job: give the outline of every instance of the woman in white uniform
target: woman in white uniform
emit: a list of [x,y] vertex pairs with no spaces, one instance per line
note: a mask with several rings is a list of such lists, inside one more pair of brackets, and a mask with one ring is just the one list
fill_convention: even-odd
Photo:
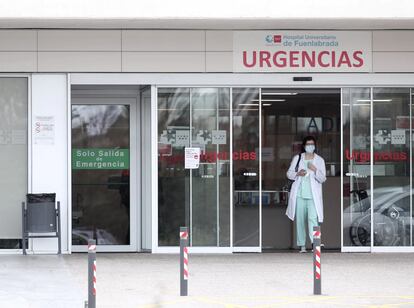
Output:
[[323,222],[322,183],[326,182],[326,172],[324,159],[316,153],[316,139],[312,136],[306,136],[303,141],[301,154],[294,156],[287,172],[287,176],[290,180],[294,181],[291,187],[286,215],[293,221],[296,221],[297,240],[297,244],[300,248],[300,252],[306,252],[306,220],[308,225],[308,235],[312,243],[313,227]]

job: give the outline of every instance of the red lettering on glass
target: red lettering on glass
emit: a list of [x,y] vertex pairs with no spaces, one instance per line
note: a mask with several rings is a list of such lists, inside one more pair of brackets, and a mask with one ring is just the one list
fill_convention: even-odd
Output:
[[[406,161],[408,157],[406,152],[398,151],[397,152],[375,151],[373,157],[374,155],[374,161]],[[369,162],[370,160],[370,151],[358,150],[353,150],[352,153],[349,149],[345,149],[345,156],[348,161],[352,160],[358,162]]]

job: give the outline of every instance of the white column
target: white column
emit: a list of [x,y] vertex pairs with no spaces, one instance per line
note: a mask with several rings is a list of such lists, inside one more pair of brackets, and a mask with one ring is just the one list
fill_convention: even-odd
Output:
[[[68,120],[68,112],[67,78],[66,74],[33,74],[32,79],[32,125],[31,129],[32,143],[32,193],[57,193],[57,200],[61,202],[62,250],[63,253],[68,252],[68,231],[68,222],[70,210],[68,203],[68,177],[67,173],[70,160],[68,156]],[[57,251],[57,239],[52,238],[48,239],[32,239],[34,253],[53,253]],[[46,121],[50,124],[54,124],[54,129],[43,139],[36,133],[35,126],[41,117],[47,117]]]

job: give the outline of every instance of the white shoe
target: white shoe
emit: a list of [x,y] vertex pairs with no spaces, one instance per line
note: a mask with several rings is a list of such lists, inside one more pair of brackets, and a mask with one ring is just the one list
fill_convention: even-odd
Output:
[[301,248],[299,252],[302,253],[306,253],[307,251],[305,246],[301,246]]

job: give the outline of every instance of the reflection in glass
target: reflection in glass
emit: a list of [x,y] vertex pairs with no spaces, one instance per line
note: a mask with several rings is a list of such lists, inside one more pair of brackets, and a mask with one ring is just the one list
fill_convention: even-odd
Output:
[[259,141],[259,90],[251,88],[233,88],[233,150],[232,154],[233,162],[233,189],[234,193],[233,200],[234,212],[233,210],[234,227],[234,246],[247,246],[259,247],[259,217],[260,213],[259,202],[259,159],[258,155]]
[[343,242],[344,246],[370,246],[371,240],[371,217],[370,194],[370,144],[371,140],[370,135],[370,113],[371,109],[370,96],[370,88],[343,88],[343,114],[343,164],[343,205],[344,209],[343,216]]
[[[159,246],[172,246],[180,244],[177,231],[180,226],[188,226],[190,230],[190,246],[212,246],[221,247],[230,245],[230,191],[229,156],[230,139],[229,130],[230,116],[229,99],[230,93],[228,88],[158,88],[158,95],[158,214]],[[199,147],[201,155],[199,168],[190,170],[184,170],[184,147]]]
[[[411,112],[409,117],[406,116],[402,119],[405,119],[404,124],[405,128],[409,127],[410,133],[410,138],[412,145],[414,148],[414,144],[413,140],[414,136],[413,131],[414,130],[413,119],[412,119],[414,112],[413,102],[414,96],[414,90],[412,87],[410,90],[411,95],[410,108]],[[410,216],[411,220],[410,225],[411,231],[410,246],[414,246],[414,230],[413,225],[414,221],[413,204],[413,199],[414,201],[413,195],[414,187],[412,186],[411,185],[410,198],[409,196],[410,212]],[[411,163],[411,168],[414,169],[413,167],[414,161],[414,156],[413,154],[414,150],[412,147],[411,149],[411,155],[410,159]],[[414,185],[414,181],[412,179],[414,175],[414,171],[413,169],[413,173],[410,174],[412,183],[412,185]],[[408,119],[408,124],[407,122]]]
[[410,137],[409,124],[410,102],[410,91],[406,88],[373,88],[373,134],[374,156],[374,189],[373,210],[374,246],[410,246],[410,229],[411,219],[409,186],[410,182]]
[[229,123],[230,119],[229,88],[192,88],[191,92],[192,138],[191,147],[201,147],[201,155],[200,168],[192,170],[192,222],[191,226],[193,246],[229,246],[230,242],[230,210],[229,206],[230,202],[229,194],[230,184],[229,164],[230,160],[229,155]]
[[128,105],[72,105],[72,245],[86,245],[88,238],[96,238],[98,245],[130,245],[130,171],[129,167],[130,133],[130,110]]
[[27,183],[28,176],[27,141],[28,99],[28,93],[27,78],[10,78],[2,77],[0,80],[0,168],[1,172],[0,187],[1,202],[0,203],[0,248],[5,248],[16,249],[21,248],[21,239],[22,235],[21,222],[21,207],[19,206],[25,197],[28,190]]
[[187,88],[160,88],[158,91],[158,240],[159,246],[175,246],[179,245],[179,239],[178,232],[180,226],[189,226],[190,210],[190,175],[189,170],[184,170],[184,148],[189,146],[190,134],[190,90]]

